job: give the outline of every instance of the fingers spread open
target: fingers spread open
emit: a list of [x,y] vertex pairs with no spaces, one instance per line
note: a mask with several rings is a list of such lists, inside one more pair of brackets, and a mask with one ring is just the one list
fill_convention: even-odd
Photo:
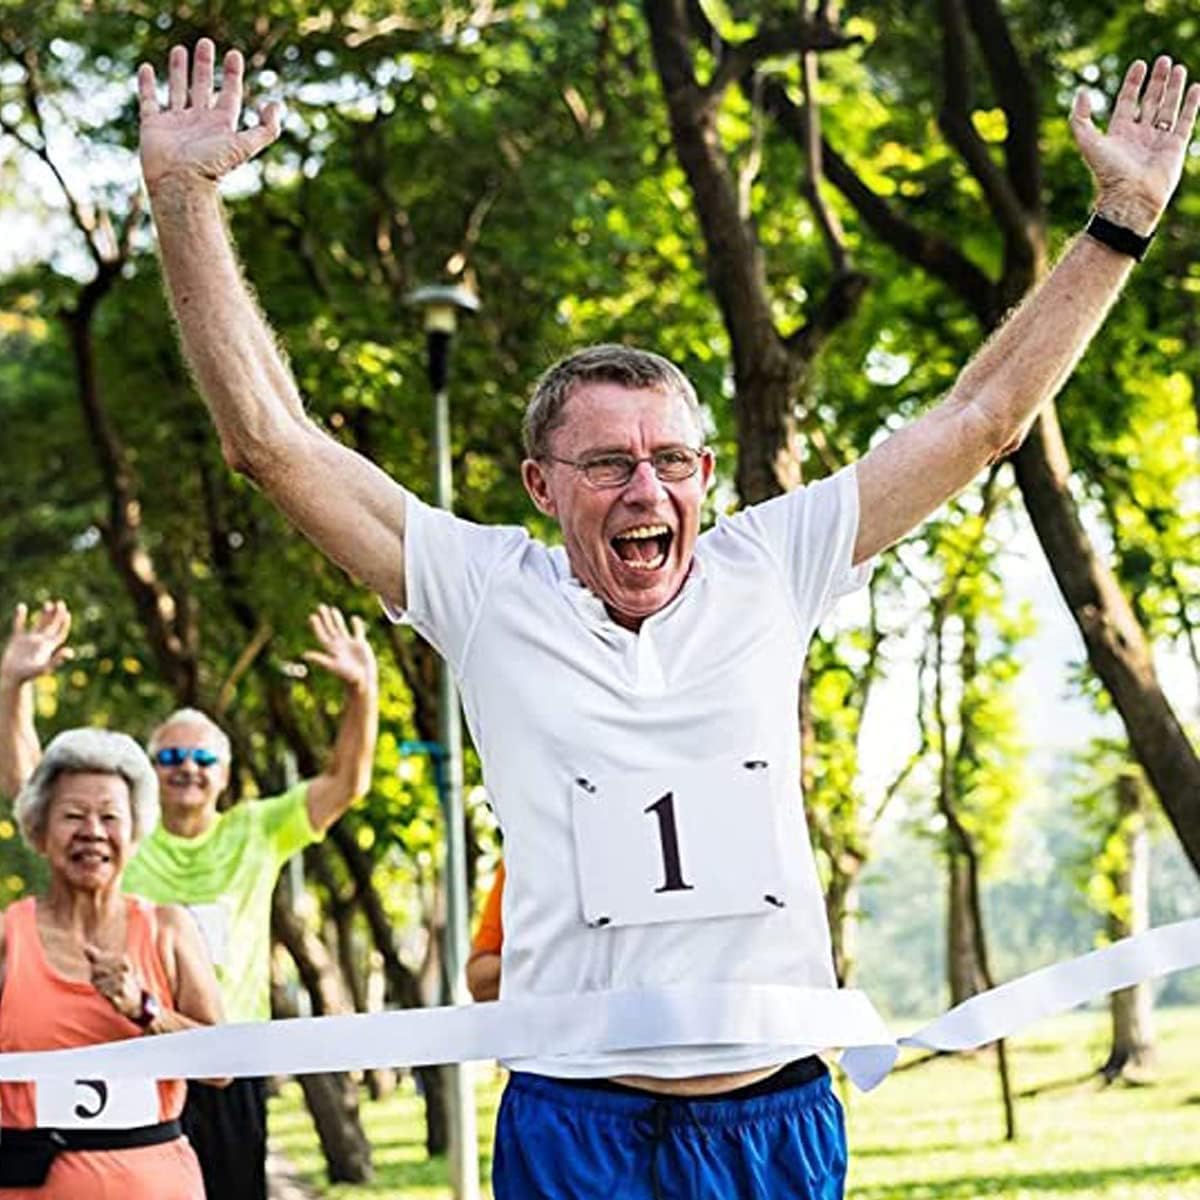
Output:
[[333,671],[336,666],[336,660],[330,656],[320,652],[314,651],[306,651],[301,655],[306,661],[327,670]]
[[211,107],[213,95],[213,80],[215,49],[212,39],[202,38],[196,45],[193,57],[192,79],[190,98],[193,107],[205,110]]
[[1113,119],[1136,120],[1138,112],[1138,103],[1141,87],[1147,72],[1147,64],[1140,59],[1134,61],[1127,70],[1126,74],[1113,109]]
[[188,53],[184,46],[174,46],[170,52],[168,62],[168,105],[171,110],[181,110],[187,106],[187,81]]
[[280,133],[281,106],[277,103],[272,101],[258,110],[259,124],[254,128],[245,131],[239,135],[251,156],[257,153],[276,140]]
[[323,645],[328,645],[330,638],[329,631],[325,620],[323,611],[319,610],[310,615],[309,620],[310,627],[316,639]]
[[349,631],[343,614],[337,607],[330,607],[329,612],[332,624],[336,633],[342,637],[349,638]]
[[152,66],[146,62],[139,66],[137,74],[137,85],[139,109],[139,114],[142,119],[155,114],[160,110],[157,96],[155,72]]
[[1186,68],[1181,64],[1176,64],[1170,72],[1162,101],[1154,118],[1156,128],[1173,130],[1177,120],[1185,88],[1187,76]]
[[1139,119],[1146,123],[1154,122],[1162,105],[1171,73],[1171,60],[1166,56],[1161,56],[1155,60],[1142,100]]
[[240,51],[231,50],[226,53],[223,62],[222,85],[215,105],[224,110],[228,110],[236,114],[240,111],[242,101],[244,61]]
[[1200,83],[1193,83],[1187,91],[1180,114],[1176,124],[1175,134],[1185,140],[1190,142],[1200,106]]
[[1100,136],[1092,121],[1092,109],[1090,95],[1086,88],[1082,88],[1076,93],[1070,117],[1070,124],[1078,145],[1085,151],[1095,144]]

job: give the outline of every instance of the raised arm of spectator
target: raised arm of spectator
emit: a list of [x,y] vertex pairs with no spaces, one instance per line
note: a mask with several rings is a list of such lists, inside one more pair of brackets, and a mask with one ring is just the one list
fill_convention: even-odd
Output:
[[56,601],[45,603],[30,621],[25,604],[18,605],[13,618],[11,634],[0,659],[0,792],[11,800],[15,797],[41,759],[41,747],[35,724],[34,681],[38,676],[50,673],[73,654],[67,644],[72,615],[64,602]]
[[175,46],[169,56],[167,106],[159,105],[153,67],[143,63],[138,72],[142,167],[156,227],[166,285],[179,326],[184,352],[216,425],[224,456],[232,467],[256,481],[311,542],[393,605],[404,607],[403,546],[405,499],[404,491],[372,462],[336,442],[306,416],[298,390],[283,356],[242,275],[225,222],[218,191],[219,179],[263,150],[280,135],[280,107],[266,104],[256,127],[239,131],[242,102],[243,58],[233,49],[224,57],[222,86],[214,92],[214,44],[203,38],[196,45],[189,81],[189,56],[185,47]]
[[322,649],[305,652],[305,659],[337,676],[345,684],[345,703],[331,760],[325,771],[310,781],[307,798],[309,817],[314,830],[323,832],[343,814],[353,801],[369,790],[378,726],[378,684],[376,659],[366,636],[364,622],[358,617],[352,617],[349,628],[342,613],[335,607],[322,604],[310,618],[310,625]]
[[[1076,239],[1041,286],[1027,297],[967,366],[944,402],[870,451],[857,467],[861,519],[853,559],[859,563],[896,541],[967,484],[984,466],[1017,448],[1043,405],[1052,399],[1070,375],[1129,275],[1135,260],[1086,234]],[[1185,90],[1187,70],[1162,55],[1147,78],[1146,63],[1135,61],[1127,72],[1105,134],[1094,128],[1086,90],[1077,95],[1071,117],[1072,132],[1097,185],[1096,212],[1142,237],[1153,231],[1179,181],[1200,104],[1200,84]]]

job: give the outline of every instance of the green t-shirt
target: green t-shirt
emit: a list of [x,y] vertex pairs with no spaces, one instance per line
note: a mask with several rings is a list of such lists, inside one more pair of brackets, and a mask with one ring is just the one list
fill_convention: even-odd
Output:
[[124,873],[123,890],[157,902],[188,906],[203,930],[221,987],[227,1021],[258,1021],[270,1018],[269,973],[271,896],[281,867],[292,855],[322,837],[311,826],[307,805],[308,784],[305,780],[278,797],[243,802],[220,814],[207,831],[195,838],[179,838],[158,825],[140,846]]

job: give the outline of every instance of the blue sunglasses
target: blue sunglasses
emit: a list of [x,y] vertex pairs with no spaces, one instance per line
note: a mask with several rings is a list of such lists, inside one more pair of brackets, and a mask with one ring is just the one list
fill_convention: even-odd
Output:
[[157,750],[154,755],[155,764],[165,767],[173,767],[181,765],[190,759],[199,767],[206,768],[217,764],[220,760],[220,756],[205,748],[173,747],[164,747]]

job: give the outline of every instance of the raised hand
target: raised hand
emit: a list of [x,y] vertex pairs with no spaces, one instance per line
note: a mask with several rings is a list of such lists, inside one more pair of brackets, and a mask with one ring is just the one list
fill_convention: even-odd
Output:
[[376,685],[377,667],[374,653],[366,636],[365,624],[359,616],[352,617],[349,628],[339,608],[321,604],[309,619],[310,626],[322,649],[304,652],[303,659],[331,672],[351,687],[362,690]]
[[216,181],[253,157],[277,138],[280,131],[280,107],[269,103],[259,110],[260,123],[256,128],[240,130],[244,62],[240,51],[230,50],[224,58],[222,88],[214,93],[214,43],[204,37],[196,44],[189,88],[188,78],[189,56],[185,46],[174,46],[168,59],[168,101],[165,110],[158,102],[154,67],[142,63],[137,74],[140,120],[140,150],[144,178],[150,191],[171,176]]
[[1097,207],[1103,214],[1146,233],[1153,228],[1178,184],[1200,105],[1200,83],[1186,89],[1187,69],[1164,55],[1156,60],[1147,80],[1147,65],[1139,59],[1130,65],[1115,103],[1106,133],[1101,133],[1092,123],[1090,98],[1084,88],[1076,95],[1070,125],[1083,156],[1096,179],[1099,193]]
[[62,662],[72,657],[73,652],[66,644],[71,624],[71,613],[63,601],[45,602],[33,619],[29,621],[27,607],[23,604],[17,605],[12,622],[12,633],[0,659],[0,677],[12,683],[22,684],[39,676],[53,672]]

